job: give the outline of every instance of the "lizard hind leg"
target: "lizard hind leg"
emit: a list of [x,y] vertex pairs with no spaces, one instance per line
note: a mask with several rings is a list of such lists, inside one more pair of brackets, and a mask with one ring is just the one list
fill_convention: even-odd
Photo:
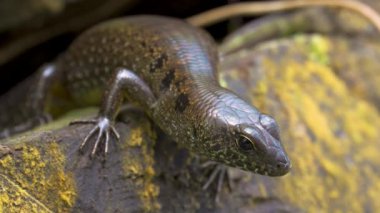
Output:
[[[103,151],[105,156],[108,152],[110,136],[114,136],[118,142],[121,138],[114,126],[116,117],[123,103],[124,96],[146,109],[151,107],[155,101],[155,98],[149,87],[141,78],[131,71],[123,68],[119,68],[113,73],[115,73],[105,91],[100,109],[97,118],[88,120],[83,120],[71,122],[70,125],[78,124],[83,125],[90,124],[95,125],[82,142],[79,149],[83,152],[84,147],[89,143],[94,135],[96,138],[91,153],[91,157],[94,157],[98,151]],[[99,144],[104,141],[104,150],[99,150]]]
[[33,76],[20,84],[1,97],[0,101],[2,104],[0,110],[2,113],[0,120],[0,139],[28,130],[45,123],[52,119],[49,113],[45,111],[45,107],[48,94],[53,84],[55,84],[55,80],[59,74],[54,64],[46,64],[40,68],[38,72]]

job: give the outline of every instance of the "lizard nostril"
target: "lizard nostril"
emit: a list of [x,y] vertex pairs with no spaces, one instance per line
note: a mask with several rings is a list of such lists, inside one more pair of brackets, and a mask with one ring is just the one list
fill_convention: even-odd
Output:
[[276,169],[286,170],[286,171],[290,169],[291,167],[291,166],[290,162],[278,162],[276,166],[278,168]]
[[289,160],[286,155],[282,154],[278,154],[276,157],[276,162],[277,160],[276,166],[278,170],[287,171],[291,168],[291,164]]

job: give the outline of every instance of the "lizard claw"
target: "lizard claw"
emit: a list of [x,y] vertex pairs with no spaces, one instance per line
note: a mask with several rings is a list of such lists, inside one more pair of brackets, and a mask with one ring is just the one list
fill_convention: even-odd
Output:
[[110,134],[112,134],[116,139],[118,141],[120,140],[120,136],[119,134],[109,119],[105,117],[101,117],[97,119],[85,120],[74,121],[70,123],[70,125],[81,124],[92,124],[96,126],[90,131],[81,144],[79,149],[82,153],[84,147],[89,141],[92,137],[96,135],[96,140],[91,153],[91,157],[94,157],[98,149],[99,145],[99,144],[103,139],[104,141],[104,155],[107,155],[109,146]]

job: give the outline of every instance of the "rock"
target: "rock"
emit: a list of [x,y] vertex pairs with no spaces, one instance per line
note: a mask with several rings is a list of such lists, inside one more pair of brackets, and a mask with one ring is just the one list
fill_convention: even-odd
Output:
[[[380,165],[378,158],[380,151],[380,118],[379,113],[376,109],[376,101],[366,100],[356,94],[355,87],[350,84],[342,77],[336,74],[334,68],[335,64],[354,64],[350,72],[355,80],[367,83],[365,88],[376,87],[380,85],[379,79],[375,75],[375,69],[364,69],[372,66],[362,66],[354,62],[361,62],[361,52],[376,52],[376,45],[373,50],[371,45],[356,46],[355,50],[348,53],[351,57],[346,57],[343,63],[343,55],[334,55],[334,52],[344,54],[340,46],[346,42],[341,40],[317,35],[306,36],[302,35],[286,39],[263,43],[254,48],[249,48],[227,55],[222,62],[221,82],[225,86],[234,90],[256,106],[262,111],[274,116],[280,126],[283,143],[292,161],[293,168],[288,176],[278,178],[274,178],[252,175],[252,178],[246,180],[247,186],[256,184],[261,187],[249,191],[259,193],[267,200],[276,201],[285,206],[293,206],[304,212],[319,212],[350,211],[354,212],[375,211],[380,207],[376,199],[379,195]],[[246,195],[247,202],[254,202],[254,196]],[[376,60],[368,63],[376,64]],[[373,91],[366,90],[367,94]]]

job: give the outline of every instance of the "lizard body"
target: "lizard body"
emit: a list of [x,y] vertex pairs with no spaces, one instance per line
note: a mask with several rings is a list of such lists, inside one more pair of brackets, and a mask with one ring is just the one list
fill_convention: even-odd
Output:
[[[99,143],[105,143],[103,152],[108,153],[108,142],[112,137],[118,138],[117,132],[113,127],[115,119],[122,104],[127,100],[141,107],[146,113],[160,128],[177,142],[192,151],[213,160],[246,170],[265,175],[277,176],[286,174],[290,168],[290,162],[281,144],[277,125],[274,119],[262,113],[232,92],[220,86],[217,80],[218,52],[214,41],[206,32],[180,20],[156,16],[133,16],[104,22],[86,31],[75,40],[70,47],[51,64],[44,66],[32,82],[19,88],[20,95],[28,88],[27,96],[19,111],[24,111],[29,113],[12,114],[10,112],[2,117],[1,128],[6,128],[2,135],[11,134],[28,129],[40,123],[43,117],[56,116],[53,109],[65,105],[74,107],[100,105],[99,116],[92,120],[75,122],[83,124],[94,124],[94,128],[83,141],[81,148],[90,142],[94,143],[92,155],[100,149]],[[10,106],[17,106],[11,100],[12,92],[2,100]],[[9,124],[8,120],[16,120],[18,116],[21,123],[8,127],[3,124]]]

